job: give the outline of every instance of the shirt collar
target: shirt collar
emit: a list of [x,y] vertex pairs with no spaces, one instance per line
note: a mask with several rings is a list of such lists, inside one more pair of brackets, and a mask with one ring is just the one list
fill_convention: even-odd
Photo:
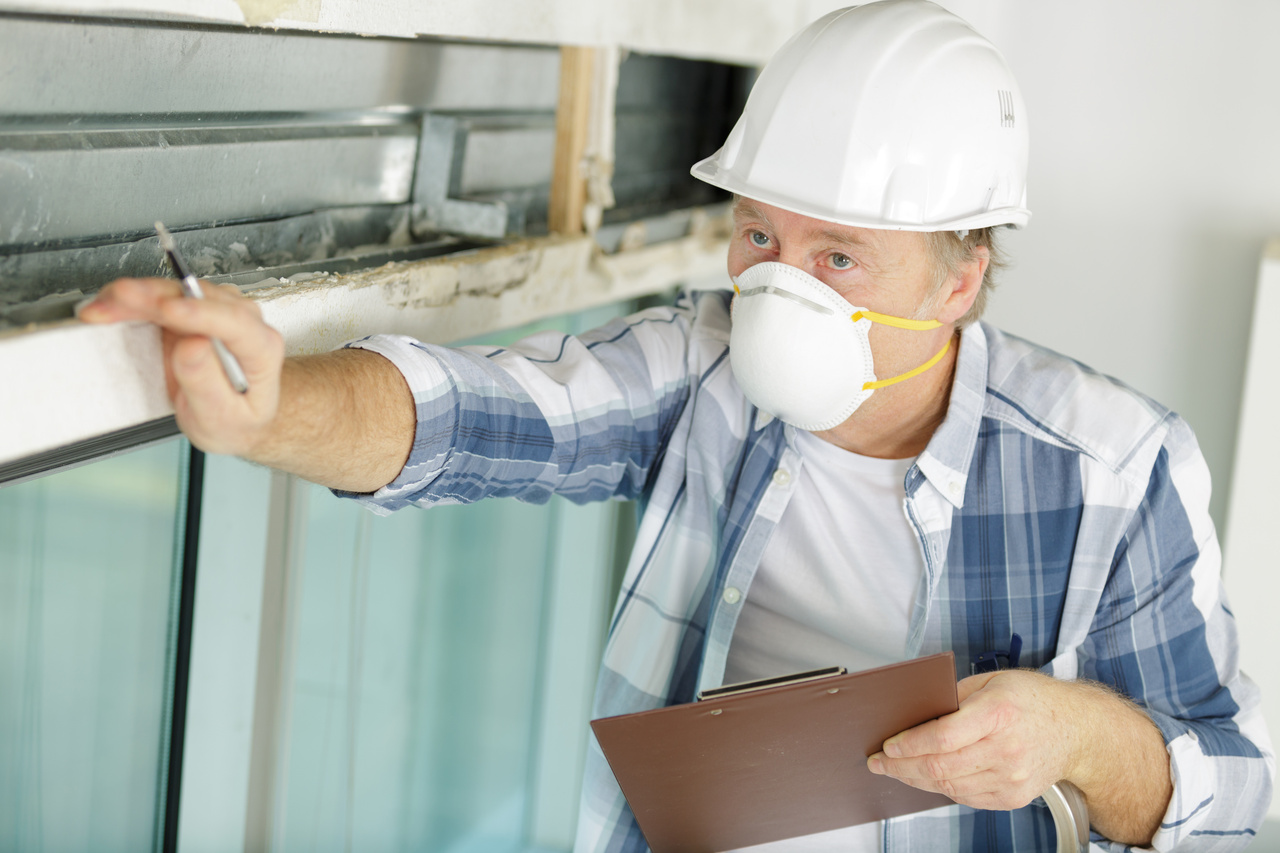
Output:
[[988,365],[988,349],[986,335],[981,323],[973,323],[962,330],[947,413],[916,462],[919,470],[949,502],[958,508],[963,506],[967,478],[985,405]]

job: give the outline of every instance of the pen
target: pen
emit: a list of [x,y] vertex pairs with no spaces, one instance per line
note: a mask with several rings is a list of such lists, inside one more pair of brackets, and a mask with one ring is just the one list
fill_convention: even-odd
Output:
[[[203,299],[204,295],[201,286],[181,255],[171,234],[160,221],[156,221],[155,227],[161,246],[165,252],[171,267],[179,279],[184,295],[189,298]],[[211,338],[214,349],[228,379],[233,388],[241,394],[248,392],[247,380],[239,363],[218,338]]]

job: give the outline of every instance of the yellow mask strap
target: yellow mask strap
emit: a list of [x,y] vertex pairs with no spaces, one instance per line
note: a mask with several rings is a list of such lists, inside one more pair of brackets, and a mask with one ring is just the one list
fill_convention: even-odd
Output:
[[910,330],[927,330],[939,327],[943,324],[936,320],[915,320],[896,317],[865,310],[860,310],[851,315],[852,321],[856,322],[861,319],[865,318],[873,322],[898,328]]
[[[936,320],[916,320],[896,317],[866,310],[860,310],[851,315],[851,320],[856,323],[860,319],[867,319],[872,322],[908,330],[924,331],[940,327],[942,323]],[[943,358],[949,349],[951,341],[950,337],[940,351],[924,364],[897,376],[886,379],[864,383],[863,390],[875,390],[910,379],[932,368]],[[735,294],[741,293],[736,280],[732,280]]]
[[894,377],[878,381],[866,382],[862,390],[873,390],[885,387],[914,377],[926,371],[936,365],[948,351],[951,342],[950,337],[944,347],[927,362],[909,371]]
[[[860,310],[851,315],[853,323],[864,318],[876,323],[903,329],[920,331],[939,328],[942,324],[936,320],[916,320],[896,317],[866,310]],[[901,375],[882,380],[864,383],[863,390],[876,390],[915,377],[936,365],[944,356],[948,350],[951,342],[950,337],[941,350],[927,362]]]

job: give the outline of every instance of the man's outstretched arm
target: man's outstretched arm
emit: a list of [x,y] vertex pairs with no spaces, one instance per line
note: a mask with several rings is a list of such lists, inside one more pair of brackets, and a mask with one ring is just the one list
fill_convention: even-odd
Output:
[[[140,320],[154,323],[162,329],[166,383],[179,426],[195,446],[209,452],[235,455],[298,475],[325,486],[355,492],[372,492],[394,479],[402,469],[414,439],[416,420],[413,397],[398,369],[377,353],[352,349],[311,356],[285,359],[282,336],[264,323],[258,306],[231,287],[205,286],[205,300],[183,299],[177,282],[164,279],[120,279],[107,286],[79,313],[82,320],[95,323]],[[209,340],[218,337],[239,361],[248,379],[249,391],[241,395],[231,388]]]

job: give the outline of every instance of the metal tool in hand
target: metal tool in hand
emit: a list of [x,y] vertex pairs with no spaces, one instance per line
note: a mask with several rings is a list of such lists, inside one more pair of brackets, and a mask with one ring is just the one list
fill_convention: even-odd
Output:
[[[161,246],[165,252],[171,267],[179,279],[184,295],[189,298],[204,299],[203,289],[180,253],[172,236],[162,223],[157,221],[155,227]],[[216,355],[232,387],[241,394],[248,392],[248,383],[240,364],[220,340],[216,338],[211,339]]]

